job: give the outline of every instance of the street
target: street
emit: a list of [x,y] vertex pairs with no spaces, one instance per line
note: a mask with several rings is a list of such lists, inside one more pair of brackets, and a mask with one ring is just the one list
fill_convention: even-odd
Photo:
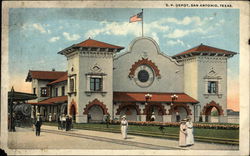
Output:
[[181,149],[182,150],[207,150],[211,149],[215,150],[238,150],[239,146],[216,144],[205,143],[199,142],[195,142],[195,146],[189,147],[179,148],[177,140],[173,140],[157,138],[138,136],[132,135],[128,135],[128,139],[124,140],[122,139],[121,134],[117,133],[101,132],[98,131],[80,130],[75,129],[68,131],[57,130],[57,127],[47,126],[42,126],[41,136],[35,136],[35,131],[32,131],[32,128],[16,128],[17,132],[9,132],[8,145],[9,149],[87,149],[96,150],[98,149],[117,150],[177,150]]

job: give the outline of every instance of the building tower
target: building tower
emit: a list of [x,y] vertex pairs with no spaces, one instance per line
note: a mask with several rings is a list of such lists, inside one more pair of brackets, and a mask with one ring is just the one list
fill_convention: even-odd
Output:
[[90,38],[80,43],[75,44],[57,53],[67,56],[68,68],[68,115],[72,116],[77,123],[98,122],[103,120],[105,115],[112,115],[113,103],[113,77],[113,54],[125,48],[118,46],[109,44],[91,39]]
[[195,114],[195,121],[198,121],[202,115],[202,120],[207,122],[211,122],[211,112],[214,107],[217,110],[219,115],[218,122],[227,122],[227,62],[228,58],[232,57],[237,53],[229,51],[216,48],[208,46],[202,44],[198,46],[171,57],[184,64],[184,92],[194,98],[198,100],[201,104],[194,106]]

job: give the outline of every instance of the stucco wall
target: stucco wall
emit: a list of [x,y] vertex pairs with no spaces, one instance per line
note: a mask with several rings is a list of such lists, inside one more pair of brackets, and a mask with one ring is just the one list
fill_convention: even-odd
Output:
[[190,58],[184,61],[184,92],[190,96],[196,99],[198,98],[198,88],[197,90],[198,84],[198,73],[197,68],[198,70],[197,62],[197,58],[193,57],[194,58]]
[[67,95],[68,90],[67,86],[67,82],[61,82],[59,83],[58,83],[54,85],[53,84],[52,91],[52,97],[56,96],[55,95],[55,88],[58,88],[58,96],[62,96],[62,88],[64,85],[65,89],[65,95],[63,96]]
[[[76,51],[74,56],[68,57],[68,75],[76,74],[76,94],[72,94],[68,96],[68,111],[70,108],[71,103],[73,99],[76,104],[76,122],[86,122],[87,116],[84,112],[84,108],[91,102],[96,99],[103,103],[108,110],[107,110],[110,115],[112,115],[113,99],[113,88],[112,84],[113,80],[112,75],[113,77],[113,54],[109,52],[100,52],[102,53],[90,52]],[[103,92],[90,92],[90,87],[89,77],[88,73],[93,73],[93,66],[97,66],[101,69],[96,73],[104,73],[103,80]],[[68,89],[69,91],[70,83],[68,79]],[[72,72],[72,66],[75,69]]]
[[[113,76],[114,82],[113,80],[114,91],[140,92],[150,91],[151,92],[183,92],[183,66],[179,64],[172,59],[168,56],[160,52],[160,50],[156,42],[151,38],[146,37],[142,38],[138,38],[131,42],[130,46],[127,52],[117,55],[114,59],[114,72]],[[131,80],[128,76],[133,64],[139,60],[142,60],[142,58],[150,60],[157,66],[160,71],[161,78],[159,79],[155,76],[152,84],[148,87],[144,88],[137,85],[133,78]]]
[[[79,76],[79,58],[77,53],[73,54],[72,56],[68,57],[67,56],[68,66],[68,75],[72,75],[76,74],[76,80],[75,82],[76,90],[78,90],[79,84],[79,80],[77,76],[78,74]],[[72,94],[68,95],[68,112],[69,112],[71,104],[72,100],[73,101],[78,105],[79,101],[79,95],[77,92],[76,94]],[[78,119],[80,118],[78,117],[83,115],[79,113],[78,106],[76,108],[76,121],[80,120]],[[67,90],[69,93],[70,89],[70,84],[69,84],[70,82],[68,77],[67,86]],[[73,72],[72,70],[73,67]]]
[[[227,108],[227,58],[221,57],[210,57],[206,56],[208,57],[199,57],[198,60],[198,90],[197,90],[199,94],[198,95],[198,101],[200,101],[202,107],[208,103],[212,102],[210,101],[214,101],[217,103],[222,107],[224,115],[225,115],[228,113],[226,112]],[[205,85],[204,77],[212,70],[214,70],[216,75],[221,77],[219,84],[219,94],[221,94],[221,96],[217,96],[219,95],[217,94],[214,95],[210,94],[207,96],[204,95],[206,90]]]

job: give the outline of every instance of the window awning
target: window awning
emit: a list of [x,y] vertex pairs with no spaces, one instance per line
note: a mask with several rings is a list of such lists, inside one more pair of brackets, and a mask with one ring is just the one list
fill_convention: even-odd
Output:
[[172,102],[172,98],[170,97],[175,94],[179,97],[175,100],[173,101],[176,103],[191,103],[195,104],[200,102],[196,100],[188,95],[184,93],[159,93],[141,92],[114,92],[113,95],[113,101],[116,102],[145,102],[145,95],[149,93],[150,95],[151,93],[152,97],[149,101],[150,102],[163,102],[168,103]]

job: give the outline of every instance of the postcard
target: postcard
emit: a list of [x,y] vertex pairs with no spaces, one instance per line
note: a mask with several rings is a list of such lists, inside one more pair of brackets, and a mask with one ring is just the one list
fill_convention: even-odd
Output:
[[1,65],[1,148],[7,155],[205,155],[249,155],[249,60],[249,2],[241,1],[99,1],[4,1],[2,8],[2,42]]

